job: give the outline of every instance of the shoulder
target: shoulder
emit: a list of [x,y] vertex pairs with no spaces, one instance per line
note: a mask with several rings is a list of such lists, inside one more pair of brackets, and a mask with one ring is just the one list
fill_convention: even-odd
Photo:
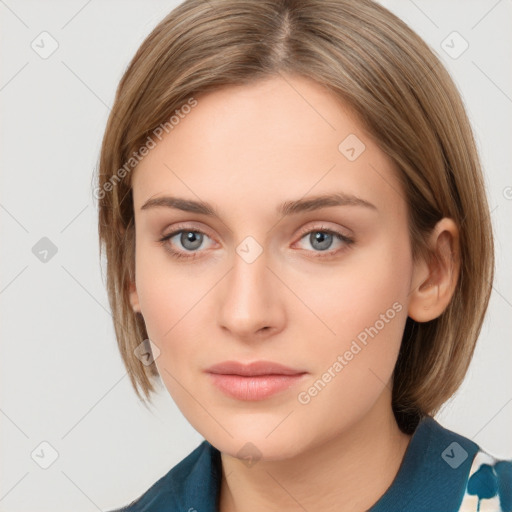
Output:
[[512,503],[511,494],[512,484],[511,461],[505,461],[491,456],[472,440],[442,426],[433,417],[427,416],[420,421],[415,430],[393,484],[369,512],[396,512],[400,511],[429,512],[437,511],[450,512],[512,512]]
[[437,441],[433,443],[444,462],[444,471],[440,471],[440,476],[449,486],[453,482],[461,483],[458,512],[512,512],[512,460],[506,460],[491,454],[473,441],[466,437],[440,426],[436,421],[430,421]]
[[512,460],[504,460],[494,456],[481,448],[480,447],[473,459],[467,482],[466,491],[461,505],[460,512],[486,511],[501,512],[512,511]]
[[[219,453],[212,445],[205,440],[187,456],[156,482],[140,496],[127,505],[109,512],[163,512],[179,510],[194,510],[198,505],[198,499],[216,496],[214,491],[218,488],[220,462]],[[209,503],[201,503],[207,511]],[[199,496],[198,489],[203,492],[202,497]]]

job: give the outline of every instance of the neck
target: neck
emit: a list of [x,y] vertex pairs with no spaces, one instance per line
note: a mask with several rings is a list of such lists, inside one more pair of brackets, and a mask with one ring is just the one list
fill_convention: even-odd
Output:
[[411,437],[401,432],[393,415],[389,396],[383,396],[365,416],[338,434],[286,460],[270,461],[260,460],[250,468],[235,458],[221,452],[222,472],[219,507],[220,512],[259,512],[263,510],[273,511],[284,510],[302,512],[306,510],[338,511],[342,503],[344,512],[360,512],[368,510],[388,489],[397,473]]

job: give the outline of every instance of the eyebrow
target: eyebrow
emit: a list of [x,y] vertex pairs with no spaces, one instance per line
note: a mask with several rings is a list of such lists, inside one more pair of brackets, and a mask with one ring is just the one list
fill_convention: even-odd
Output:
[[[276,213],[284,217],[304,212],[313,211],[327,207],[340,206],[358,206],[367,208],[377,210],[376,206],[369,202],[356,196],[339,192],[325,195],[316,196],[306,199],[286,201],[277,207]],[[161,207],[165,207],[220,218],[218,211],[213,206],[206,202],[168,196],[163,196],[155,198],[151,198],[142,205],[141,210],[146,210]]]

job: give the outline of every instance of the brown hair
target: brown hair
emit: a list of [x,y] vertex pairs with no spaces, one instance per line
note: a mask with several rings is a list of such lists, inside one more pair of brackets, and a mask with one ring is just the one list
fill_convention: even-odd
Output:
[[457,88],[436,55],[416,33],[387,9],[369,0],[186,0],[161,21],[141,45],[121,79],[103,139],[95,195],[99,203],[99,238],[107,260],[107,287],[119,349],[137,396],[151,400],[153,377],[158,375],[155,363],[145,367],[133,351],[147,336],[143,316],[132,311],[127,288],[135,275],[135,232],[130,170],[138,163],[133,157],[158,126],[168,123],[168,117],[194,95],[235,84],[245,84],[285,72],[316,80],[353,109],[377,144],[394,162],[401,178],[408,206],[413,256],[426,255],[425,237],[442,217],[453,218],[460,231],[460,274],[454,296],[442,316],[421,324],[408,318],[393,378],[393,407],[400,429],[411,433],[421,416],[434,413],[459,387],[469,366],[490,296],[494,271],[493,237],[480,162],[468,117]]

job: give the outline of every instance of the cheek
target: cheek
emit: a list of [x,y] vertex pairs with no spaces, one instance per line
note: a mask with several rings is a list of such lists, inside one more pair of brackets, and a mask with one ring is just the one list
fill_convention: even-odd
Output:
[[201,290],[197,287],[201,286],[201,280],[195,279],[185,265],[178,265],[170,260],[171,256],[167,254],[164,248],[153,244],[144,233],[137,233],[136,256],[136,285],[139,302],[144,318],[149,336],[156,341],[170,336],[179,320],[184,317],[189,309],[200,299]]
[[[382,242],[359,252],[346,266],[332,267],[329,274],[318,274],[313,289],[311,277],[303,278],[297,291],[308,298],[308,305],[324,322],[330,329],[330,333],[325,329],[324,342],[303,348],[316,356],[314,361],[315,375],[309,384],[322,390],[311,409],[328,410],[334,403],[342,405],[342,410],[362,413],[371,406],[383,390],[391,376],[397,359],[407,315],[407,306],[412,260],[406,250],[398,244]],[[329,382],[323,391],[323,382]],[[316,339],[313,335],[307,339]]]
[[[184,275],[168,264],[152,265],[145,265],[141,258],[137,276],[137,288],[148,337],[159,348],[159,355],[155,359],[156,368],[169,393],[180,410],[187,412],[194,406],[189,394],[194,388],[194,364],[202,350],[197,324],[197,315],[201,305],[201,299],[205,296],[208,287],[203,280]],[[202,418],[203,424],[208,419]]]
[[208,289],[207,283],[200,279],[184,278],[177,273],[170,274],[156,268],[150,268],[137,275],[139,300],[148,335],[162,350],[179,349],[177,341],[186,335],[183,330],[194,324],[194,319],[201,301]]
[[[386,326],[386,331],[394,334],[393,338],[401,338],[401,321],[394,322],[395,317],[402,318],[398,310],[406,311],[408,298],[410,278],[412,271],[412,260],[408,252],[398,245],[394,245],[383,240],[351,255],[343,264],[317,269],[314,275],[303,273],[296,276],[294,288],[298,295],[305,298],[308,306],[324,323],[329,328],[331,337],[337,338],[341,344],[353,339],[376,323],[381,327],[380,317],[384,314],[385,320],[392,319]],[[326,338],[330,333],[326,328]]]
[[[311,344],[312,336],[308,337],[309,341],[303,350],[311,355],[310,361],[314,372],[310,379],[300,390],[301,394],[297,399],[304,421],[315,425],[312,429],[329,435],[345,428],[361,419],[387,390],[391,393],[391,379],[398,355],[407,316],[407,288],[395,280],[389,266],[383,265],[378,269],[336,280],[336,285],[331,285],[322,298],[324,309],[318,303],[316,307],[325,314],[326,322],[336,332],[335,336],[325,335],[322,343]],[[383,273],[387,267],[388,274]]]
[[196,361],[204,348],[204,328],[213,328],[212,324],[205,326],[203,321],[210,294],[222,276],[222,269],[206,269],[201,271],[194,265],[182,265],[169,261],[169,257],[162,248],[144,248],[143,244],[138,245],[140,252],[137,256],[136,283],[140,306],[142,311],[148,336],[159,349],[160,354],[155,363],[161,376],[166,382],[169,389],[175,389],[179,393],[179,384],[173,377],[182,382],[188,378],[191,361]]

